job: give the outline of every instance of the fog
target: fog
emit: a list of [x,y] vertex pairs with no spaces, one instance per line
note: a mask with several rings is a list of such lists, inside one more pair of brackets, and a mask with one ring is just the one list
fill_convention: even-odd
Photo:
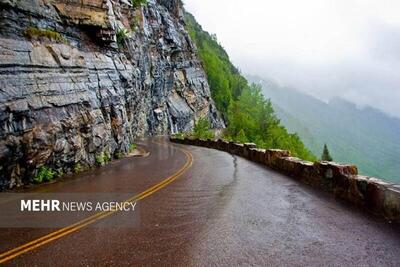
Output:
[[218,40],[227,51],[235,65],[243,72],[273,80],[282,85],[294,87],[325,101],[338,96],[362,106],[369,105],[400,118],[400,1],[396,0],[273,0],[184,0],[185,8],[193,14],[206,31],[217,34]]

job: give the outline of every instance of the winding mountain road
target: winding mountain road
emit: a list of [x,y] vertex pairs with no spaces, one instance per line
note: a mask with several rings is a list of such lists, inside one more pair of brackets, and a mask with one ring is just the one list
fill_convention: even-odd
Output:
[[[84,173],[65,181],[39,187],[29,192],[88,193],[110,192],[133,193],[129,201],[137,202],[135,213],[118,212],[110,214],[95,214],[88,218],[77,218],[77,224],[60,229],[16,228],[0,228],[0,263],[12,266],[80,266],[147,265],[166,266],[400,266],[400,228],[335,200],[331,196],[303,185],[296,181],[260,165],[224,152],[203,148],[171,144],[162,137],[138,142],[151,153],[147,158],[126,158],[99,169]],[[118,222],[128,219],[134,215],[138,221],[135,227],[118,226]],[[102,227],[106,222],[116,227]]]

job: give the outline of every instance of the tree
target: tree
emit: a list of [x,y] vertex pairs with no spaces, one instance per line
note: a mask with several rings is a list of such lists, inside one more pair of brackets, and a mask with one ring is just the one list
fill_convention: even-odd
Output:
[[326,144],[324,144],[324,147],[323,152],[321,158],[322,161],[331,161],[333,160],[329,152],[328,148]]
[[193,131],[193,135],[195,138],[202,139],[214,139],[214,134],[212,130],[211,129],[210,122],[205,118],[200,118],[195,125]]
[[[221,113],[227,123],[227,129],[224,134],[224,138],[228,140],[233,140],[241,142],[253,142],[260,148],[277,148],[290,150],[293,156],[299,157],[306,160],[315,161],[317,159],[305,146],[297,134],[289,133],[285,127],[281,124],[274,111],[271,101],[263,96],[261,86],[254,84],[249,84],[236,67],[231,63],[228,55],[224,49],[217,41],[215,36],[204,31],[191,14],[186,13],[185,16],[186,27],[192,40],[197,46],[199,56],[203,64],[211,90],[212,98],[215,102],[217,108]],[[202,123],[199,122],[193,135],[204,136],[207,127],[202,128]]]
[[236,137],[236,141],[238,141],[240,143],[244,143],[248,142],[248,140],[243,129],[241,129],[237,135]]

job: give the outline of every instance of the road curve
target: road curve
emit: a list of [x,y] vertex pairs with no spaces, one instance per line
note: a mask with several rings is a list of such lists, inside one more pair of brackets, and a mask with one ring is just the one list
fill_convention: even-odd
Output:
[[[224,152],[203,148],[170,144],[162,138],[157,138],[155,143],[145,140],[140,142],[152,153],[146,158],[126,158],[99,169],[85,173],[63,182],[47,185],[30,191],[37,192],[132,192],[139,194],[171,177],[175,178],[137,203],[138,224],[134,227],[118,226],[118,222],[125,220],[127,213],[117,213],[93,222],[87,226],[72,232],[11,259],[4,264],[12,266],[117,266],[125,265],[218,266],[400,266],[400,228],[336,201],[326,194],[310,188],[260,165]],[[0,229],[0,254],[52,233],[58,229],[20,229]],[[190,169],[178,173],[190,159],[181,149],[187,150],[193,159]],[[106,223],[116,227],[101,227]]]

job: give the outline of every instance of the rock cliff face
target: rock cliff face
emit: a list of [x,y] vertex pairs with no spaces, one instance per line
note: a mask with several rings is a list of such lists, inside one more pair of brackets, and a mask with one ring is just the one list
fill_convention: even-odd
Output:
[[204,71],[196,55],[196,50],[183,26],[182,7],[180,0],[149,0],[145,6],[134,7],[128,0],[0,0],[1,11],[0,26],[0,188],[10,188],[24,184],[37,174],[40,167],[45,166],[63,174],[78,169],[93,166],[97,156],[106,154],[116,157],[127,152],[136,137],[177,132],[191,129],[196,118],[207,116],[214,127],[223,127],[223,123],[216,111]]

